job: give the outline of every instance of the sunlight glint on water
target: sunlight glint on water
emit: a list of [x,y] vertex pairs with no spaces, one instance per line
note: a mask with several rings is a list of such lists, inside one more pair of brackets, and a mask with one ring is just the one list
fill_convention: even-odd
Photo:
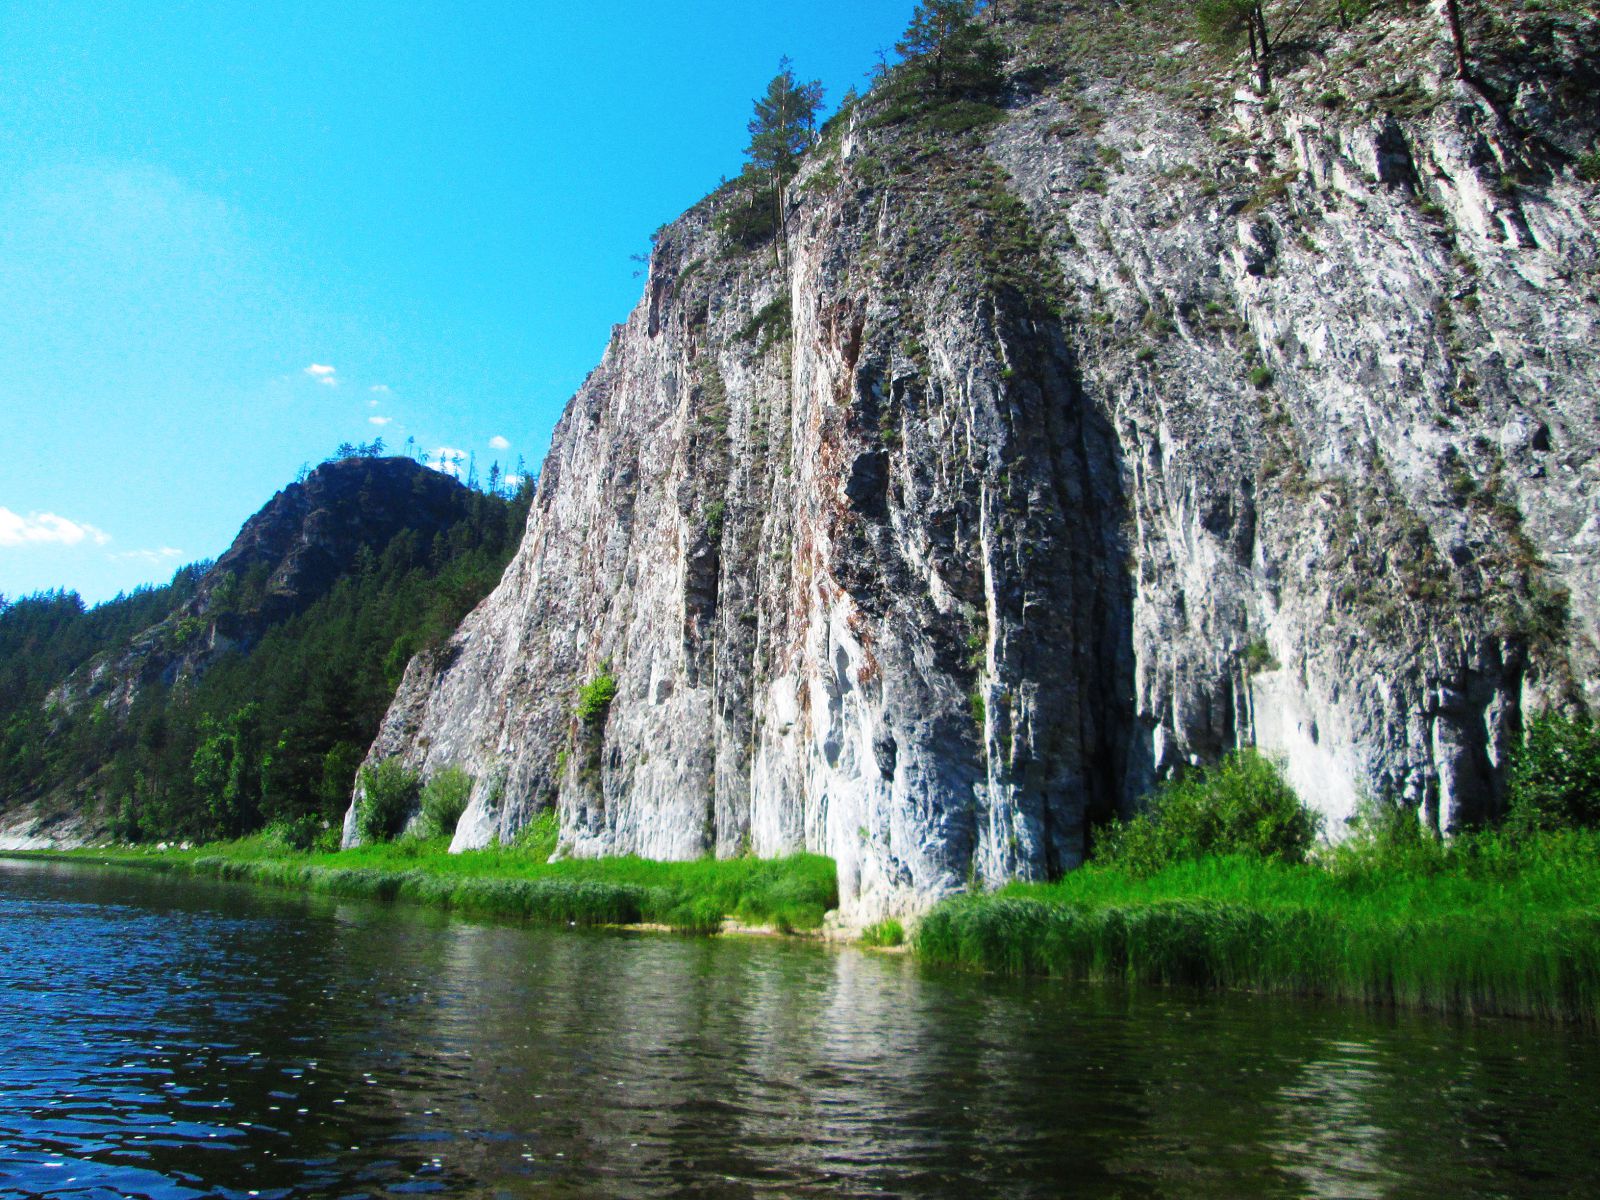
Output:
[[0,1018],[7,1033],[0,1075],[0,1194],[151,1197],[421,1194],[1009,1196],[1538,1196],[1600,1187],[1600,1049],[1591,1036],[1511,1023],[1466,1025],[1285,1002],[1025,985],[924,971],[907,959],[793,943],[551,931],[462,922],[427,912],[92,869],[0,863]]

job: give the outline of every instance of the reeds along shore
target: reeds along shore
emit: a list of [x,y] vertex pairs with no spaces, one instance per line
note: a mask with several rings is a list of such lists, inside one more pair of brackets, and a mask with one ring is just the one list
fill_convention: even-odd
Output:
[[819,927],[827,911],[837,906],[836,874],[832,860],[808,854],[772,860],[748,858],[667,863],[631,858],[547,862],[543,854],[511,847],[449,855],[446,842],[403,842],[335,852],[310,853],[285,850],[262,837],[182,851],[114,850],[75,852],[71,857],[107,863],[251,882],[343,897],[413,901],[457,911],[550,923],[586,925],[658,924],[689,932],[716,932],[726,919],[800,932]]
[[1015,885],[990,895],[952,898],[934,909],[916,930],[915,949],[922,960],[1013,974],[1045,975],[1074,980],[1235,988],[1391,1004],[1455,1014],[1514,1015],[1595,1026],[1600,1016],[1600,834],[1564,832],[1522,836],[1484,835],[1383,854],[1368,846],[1325,850],[1308,863],[1292,865],[1241,856],[1198,859],[1141,878],[1112,868],[1088,867],[1053,885]]
[[[1368,840],[1319,849],[1303,864],[1243,855],[1198,857],[1144,873],[1116,865],[1090,865],[1053,884],[1012,885],[993,893],[955,896],[934,907],[913,930],[913,952],[925,963],[1082,981],[1226,988],[1335,998],[1459,1014],[1508,1015],[1600,1026],[1600,832],[1558,832],[1464,836],[1446,844],[1420,838],[1399,845]],[[298,852],[255,838],[183,851],[128,849],[73,852],[75,859],[254,882],[338,896],[411,901],[467,912],[549,923],[595,925],[650,923],[693,932],[716,932],[726,918],[787,931],[815,930],[838,901],[834,863],[814,855],[664,863],[631,858],[548,862],[541,851],[513,847],[450,855],[444,842],[410,841],[337,852]],[[867,944],[896,944],[899,923],[887,922],[864,935]]]

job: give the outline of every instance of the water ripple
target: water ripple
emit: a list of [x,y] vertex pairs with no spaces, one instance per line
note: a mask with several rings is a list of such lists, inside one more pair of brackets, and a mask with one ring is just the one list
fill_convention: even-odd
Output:
[[0,864],[0,1016],[8,1038],[0,1079],[0,1196],[309,1197],[380,1195],[851,1196],[1529,1196],[1598,1190],[1600,1155],[1589,1134],[1600,1111],[1600,1053],[1591,1039],[1528,1026],[1391,1019],[1300,1004],[1012,984],[922,971],[909,961],[795,944],[556,932],[467,923],[424,912],[101,871]]

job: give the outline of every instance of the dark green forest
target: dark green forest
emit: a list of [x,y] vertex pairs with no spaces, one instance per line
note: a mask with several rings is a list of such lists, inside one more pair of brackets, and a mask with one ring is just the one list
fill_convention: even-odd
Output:
[[[276,823],[290,840],[305,845],[335,832],[349,797],[356,769],[412,656],[442,645],[468,611],[495,586],[520,539],[534,488],[526,482],[513,498],[461,489],[462,518],[436,534],[405,528],[382,545],[362,545],[351,568],[306,609],[269,627],[253,646],[216,659],[196,681],[143,682],[127,706],[105,700],[63,704],[52,692],[98,655],[111,656],[193,599],[214,563],[182,567],[167,585],[142,588],[90,608],[74,592],[53,591],[0,602],[0,810],[49,795],[53,807],[100,812],[119,841],[233,837]],[[242,578],[212,589],[212,595],[247,596],[260,581]],[[176,631],[198,622],[192,615],[177,622]]]

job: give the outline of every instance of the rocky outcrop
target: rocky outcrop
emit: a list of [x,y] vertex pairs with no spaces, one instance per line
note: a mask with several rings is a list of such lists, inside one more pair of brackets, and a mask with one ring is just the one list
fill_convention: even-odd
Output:
[[127,645],[108,651],[79,669],[53,692],[49,700],[70,710],[92,699],[115,712],[126,712],[146,684],[197,680],[210,664],[229,652],[250,650],[266,631],[308,608],[356,566],[361,553],[376,554],[401,530],[412,530],[427,539],[464,518],[471,493],[458,481],[404,458],[362,458],[324,462],[299,481],[286,487],[245,523],[229,549],[205,572],[193,596]]
[[[1364,796],[1400,799],[1446,829],[1495,814],[1508,749],[1529,706],[1593,703],[1600,680],[1600,517],[1597,197],[1572,164],[1596,126],[1583,76],[1600,45],[1592,18],[1530,16],[1548,36],[1485,84],[1457,82],[1434,13],[1327,32],[1283,62],[1271,98],[1236,89],[1238,74],[1110,7],[1036,4],[1003,9],[1012,90],[1004,112],[889,113],[880,96],[834,124],[789,192],[782,242],[745,248],[731,232],[741,193],[735,183],[663,229],[644,297],[558,425],[521,550],[501,583],[444,648],[413,661],[370,754],[428,771],[459,764],[478,780],[455,846],[508,838],[545,805],[559,809],[564,852],[679,857],[815,850],[837,858],[847,917],[913,910],[968,883],[1053,876],[1081,862],[1093,823],[1130,806],[1160,775],[1250,742],[1282,758],[1292,782],[1338,825]],[[616,697],[580,719],[578,690],[607,676]]]

